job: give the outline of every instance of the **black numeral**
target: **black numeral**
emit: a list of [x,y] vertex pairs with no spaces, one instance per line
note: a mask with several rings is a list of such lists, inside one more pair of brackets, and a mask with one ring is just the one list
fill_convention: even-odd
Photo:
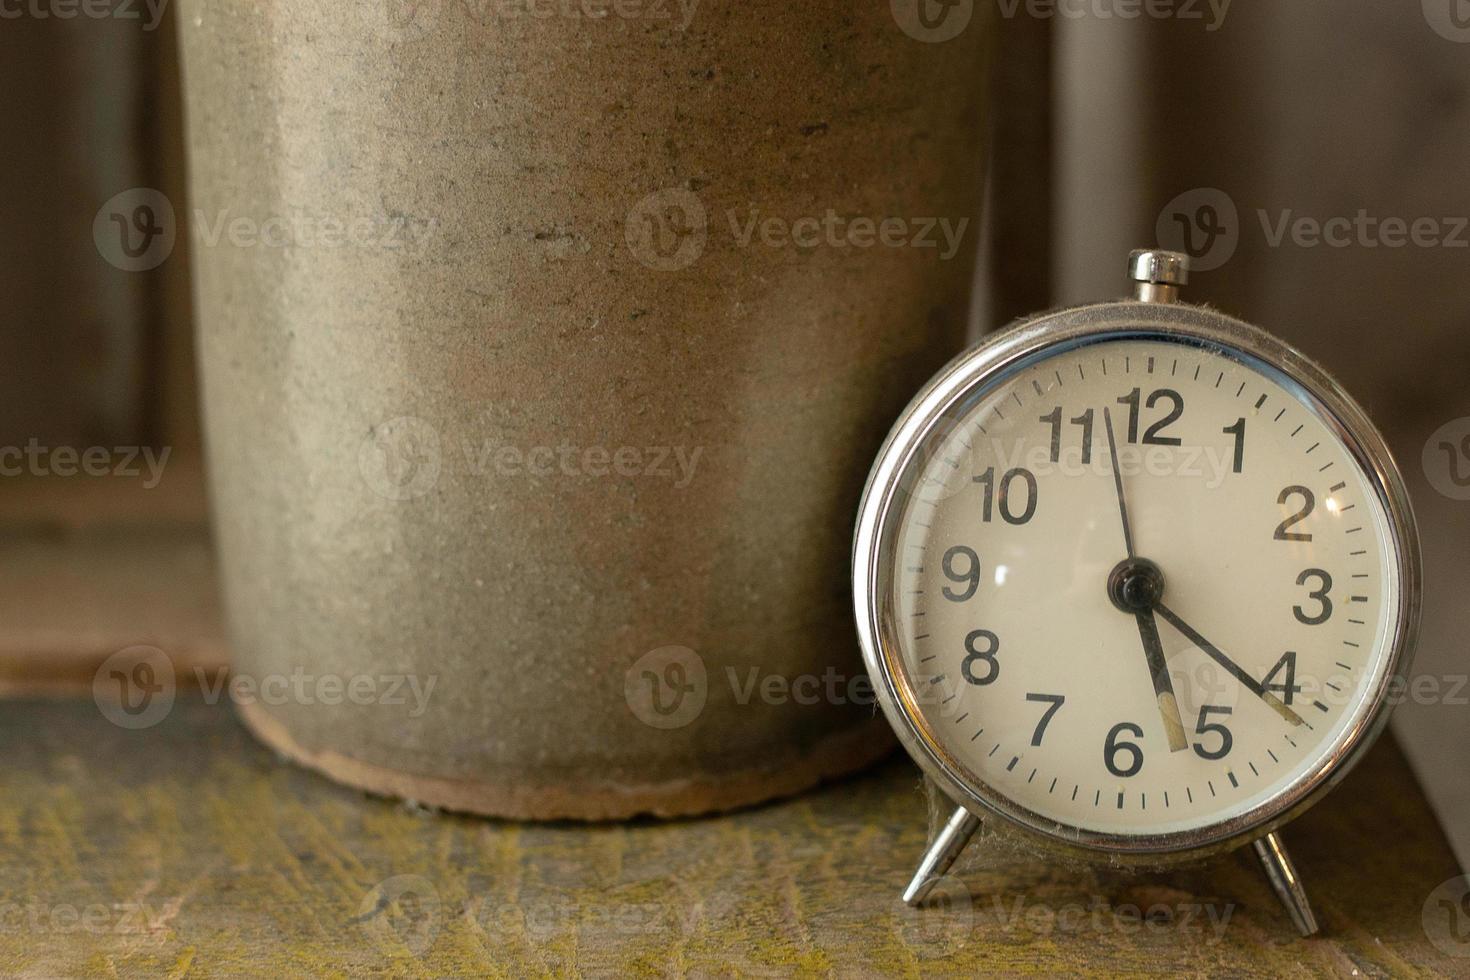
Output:
[[[1163,430],[1181,418],[1184,411],[1184,397],[1172,389],[1160,389],[1151,393],[1144,404],[1148,409],[1152,409],[1162,400],[1168,400],[1172,406],[1170,411],[1146,430],[1142,439],[1144,445],[1178,446],[1182,444],[1181,438],[1161,435]],[[1135,387],[1128,395],[1118,398],[1118,403],[1129,407],[1129,414],[1127,442],[1138,443],[1141,390]]]
[[[1062,422],[1063,411],[1059,406],[1046,415],[1040,417],[1039,421],[1046,422],[1051,426],[1050,443],[1050,461],[1055,464],[1060,462]],[[1094,409],[1088,409],[1079,416],[1071,419],[1069,423],[1082,427],[1082,465],[1091,464]]]
[[[977,553],[971,548],[964,546],[954,546],[947,550],[943,557],[942,564],[944,574],[951,582],[964,583],[964,592],[958,592],[946,585],[941,592],[946,599],[955,602],[963,602],[974,596],[979,586],[981,566]],[[963,572],[955,567],[957,558],[964,558],[964,567]]]
[[1329,573],[1324,570],[1315,568],[1303,571],[1295,581],[1298,586],[1306,585],[1309,579],[1318,578],[1321,588],[1308,593],[1308,598],[1319,602],[1319,609],[1315,614],[1308,616],[1301,605],[1294,606],[1293,611],[1296,618],[1305,625],[1319,625],[1327,621],[1332,616],[1333,604],[1329,596],[1333,581]]
[[[976,686],[986,686],[995,682],[1000,672],[1000,665],[997,657],[999,645],[998,637],[994,633],[984,630],[977,630],[968,634],[965,641],[966,656],[961,664],[961,671],[965,681]],[[983,677],[975,674],[976,663],[984,663],[986,672]],[[983,642],[984,647],[977,646]]]
[[1244,455],[1246,424],[1246,418],[1240,418],[1236,423],[1223,429],[1223,433],[1235,436],[1233,464],[1233,472],[1238,474],[1242,472]]
[[1300,510],[1288,517],[1277,526],[1274,536],[1274,540],[1309,542],[1313,540],[1312,534],[1289,531],[1289,529],[1309,517],[1315,509],[1315,496],[1310,489],[1300,486],[1287,486],[1278,497],[1278,504],[1287,505],[1291,497],[1298,496],[1303,497],[1303,505]]
[[1196,735],[1218,734],[1221,740],[1217,749],[1207,750],[1200,741],[1194,744],[1193,749],[1201,758],[1212,761],[1221,759],[1228,755],[1233,745],[1233,736],[1224,724],[1208,720],[1211,714],[1218,714],[1229,717],[1233,709],[1229,707],[1203,706],[1200,710],[1197,721]]
[[1039,421],[1049,423],[1051,427],[1050,442],[1050,461],[1055,464],[1060,461],[1060,447],[1062,423],[1062,410],[1059,405],[1046,415],[1040,417]]
[[1046,729],[1052,718],[1065,702],[1065,697],[1061,695],[1033,694],[1026,695],[1027,701],[1046,703],[1050,705],[1044,712],[1034,731],[1031,741],[1031,746],[1041,746]]
[[[1124,778],[1136,775],[1142,768],[1144,759],[1141,747],[1137,743],[1118,740],[1118,735],[1125,732],[1136,738],[1143,738],[1143,730],[1133,723],[1119,723],[1110,730],[1105,741],[1103,753],[1106,768],[1113,775]],[[1121,769],[1117,764],[1117,759],[1120,754],[1128,756],[1129,764]]]
[[[1029,522],[1035,514],[1038,500],[1038,487],[1035,475],[1026,469],[1016,468],[1007,472],[1001,479],[999,489],[999,510],[1002,517],[1008,524],[1023,525]],[[982,520],[988,523],[992,521],[996,494],[995,472],[992,466],[978,476],[973,480],[985,487],[982,509]],[[1024,481],[1026,489],[1026,501],[1024,509],[1017,513],[1014,507],[1014,484],[1017,479]]]
[[[1289,706],[1293,703],[1294,695],[1302,690],[1301,686],[1295,684],[1296,653],[1288,650],[1278,661],[1264,680],[1262,686],[1266,691],[1281,692],[1283,703]],[[1273,681],[1277,674],[1284,671],[1285,675],[1284,683],[1276,685]]]

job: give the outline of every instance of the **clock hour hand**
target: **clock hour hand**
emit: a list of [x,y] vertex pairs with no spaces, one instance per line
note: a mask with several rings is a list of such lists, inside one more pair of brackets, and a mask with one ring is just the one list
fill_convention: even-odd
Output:
[[1283,718],[1295,726],[1304,724],[1303,719],[1289,707],[1220,650],[1209,642],[1161,602],[1154,607],[1158,614],[1241,683],[1249,691],[1260,698]]
[[1161,715],[1171,753],[1188,749],[1188,744],[1157,626],[1152,610],[1136,611],[1135,616],[1152,680],[1158,707]]

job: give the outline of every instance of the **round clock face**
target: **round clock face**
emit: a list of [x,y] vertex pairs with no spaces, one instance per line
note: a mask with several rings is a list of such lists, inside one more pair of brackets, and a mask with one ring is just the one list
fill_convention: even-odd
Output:
[[1127,838],[1195,842],[1274,815],[1273,808],[1330,768],[1372,715],[1383,693],[1399,631],[1402,546],[1373,476],[1317,401],[1287,375],[1243,353],[1166,334],[1117,334],[1056,344],[956,398],[907,463],[886,517],[882,610],[891,666],[912,724],[962,782],[1037,830],[1084,843]]

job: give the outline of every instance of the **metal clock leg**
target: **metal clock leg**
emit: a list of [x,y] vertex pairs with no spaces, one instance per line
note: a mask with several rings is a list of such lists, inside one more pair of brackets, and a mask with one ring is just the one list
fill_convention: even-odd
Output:
[[952,815],[922,859],[911,882],[905,891],[903,897],[904,902],[911,906],[921,905],[934,886],[948,871],[980,825],[980,819],[961,806]]
[[1309,936],[1318,932],[1318,925],[1293,862],[1278,833],[1273,833],[1254,841],[1254,847],[1269,880],[1278,897],[1285,906],[1302,935]]

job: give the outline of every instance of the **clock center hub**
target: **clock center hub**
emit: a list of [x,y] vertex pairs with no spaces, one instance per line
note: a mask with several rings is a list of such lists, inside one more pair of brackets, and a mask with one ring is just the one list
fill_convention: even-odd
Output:
[[1133,557],[1122,560],[1110,573],[1107,583],[1107,593],[1114,606],[1121,611],[1130,615],[1153,610],[1163,597],[1165,586],[1164,574],[1157,564],[1147,558]]

